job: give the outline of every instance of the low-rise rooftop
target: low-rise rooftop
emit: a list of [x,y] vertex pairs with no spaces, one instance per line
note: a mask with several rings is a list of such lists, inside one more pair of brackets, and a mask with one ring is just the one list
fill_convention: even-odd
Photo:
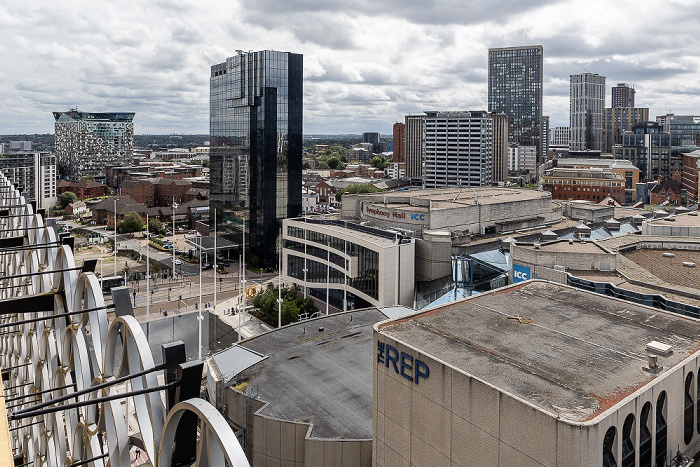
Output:
[[236,375],[237,382],[247,381],[257,389],[257,399],[270,403],[259,413],[275,418],[313,423],[312,436],[318,438],[372,439],[372,376],[373,360],[372,347],[373,337],[372,326],[390,316],[374,308],[341,313],[281,328],[243,342],[242,346],[267,357]]
[[[541,281],[528,281],[434,309],[375,326],[378,331],[418,350],[423,354],[434,358],[570,423],[584,423],[595,418],[622,401],[628,396],[664,375],[700,349],[700,321],[651,308],[558,284]],[[658,374],[642,370],[647,363],[646,344],[654,340],[671,345],[674,354],[658,359],[663,368]]]

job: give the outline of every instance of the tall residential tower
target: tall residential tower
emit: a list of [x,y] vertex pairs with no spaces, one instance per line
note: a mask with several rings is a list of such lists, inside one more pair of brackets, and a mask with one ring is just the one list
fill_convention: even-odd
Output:
[[504,113],[508,116],[509,128],[508,132],[509,142],[533,146],[537,147],[538,163],[542,160],[542,116],[543,88],[543,49],[541,45],[533,46],[497,48],[488,49],[488,108],[489,112]]
[[244,217],[249,219],[250,247],[266,268],[277,263],[277,240],[282,218],[299,216],[302,210],[301,203],[303,80],[303,55],[267,50],[258,52],[242,52],[211,68],[210,87],[210,125],[211,163],[210,196],[212,208],[220,211],[220,220],[230,220],[238,225]]
[[133,140],[134,130],[133,123],[134,113],[88,113],[72,109],[67,112],[52,112],[55,119],[55,154],[59,167],[61,178],[73,181],[87,175],[93,175],[97,181],[105,181],[105,165],[130,165],[133,152]]
[[582,150],[590,150],[603,151],[603,137],[605,94],[605,77],[600,75],[586,72],[582,74],[575,74],[570,76],[570,149],[575,151]]

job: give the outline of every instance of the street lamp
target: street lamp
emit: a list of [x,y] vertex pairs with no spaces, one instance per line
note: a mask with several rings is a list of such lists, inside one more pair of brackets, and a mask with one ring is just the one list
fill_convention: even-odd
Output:
[[178,204],[175,202],[175,198],[173,196],[173,202],[172,206],[173,212],[172,216],[173,226],[173,236],[172,259],[172,275],[173,281],[175,278],[175,252],[176,248],[175,229],[175,219],[176,209],[178,208]]

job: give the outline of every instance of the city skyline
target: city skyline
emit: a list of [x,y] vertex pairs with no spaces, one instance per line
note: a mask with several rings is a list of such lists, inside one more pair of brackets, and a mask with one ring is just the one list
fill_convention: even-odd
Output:
[[[544,46],[544,115],[549,115],[551,127],[568,124],[569,75],[588,71],[608,77],[609,85],[623,81],[636,87],[636,107],[650,107],[650,118],[671,112],[679,115],[700,114],[700,89],[691,78],[700,66],[699,39],[692,35],[693,18],[699,16],[690,2],[670,2],[661,9],[653,5],[623,2],[603,6],[602,2],[546,1],[525,4],[505,0],[487,5],[473,3],[447,7],[406,2],[399,10],[387,2],[372,3],[372,8],[331,2],[294,4],[268,0],[255,3],[243,0],[221,8],[216,2],[154,2],[125,9],[111,3],[78,1],[62,3],[60,7],[41,1],[0,7],[0,23],[9,38],[0,47],[4,65],[0,75],[0,100],[6,110],[0,120],[2,134],[52,133],[51,110],[76,107],[87,112],[135,111],[135,133],[208,133],[209,68],[239,50],[273,49],[304,54],[305,134],[361,133],[372,130],[391,135],[391,126],[409,114],[432,110],[487,110],[488,48],[540,45]],[[631,12],[636,20],[622,23],[615,19]]]

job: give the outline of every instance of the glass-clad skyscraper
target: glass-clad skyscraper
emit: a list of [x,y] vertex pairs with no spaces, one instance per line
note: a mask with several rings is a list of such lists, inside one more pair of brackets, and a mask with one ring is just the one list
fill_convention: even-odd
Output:
[[498,113],[505,113],[508,117],[509,128],[508,132],[509,142],[537,147],[538,164],[542,156],[542,127],[543,77],[543,46],[533,46],[494,48],[488,50],[488,111]]
[[250,247],[267,268],[277,263],[277,237],[281,219],[300,215],[302,208],[301,203],[303,80],[303,58],[301,54],[274,51],[240,52],[236,55],[211,67],[210,90],[210,191],[211,207],[219,211],[220,218],[240,225],[244,217],[248,223]]

